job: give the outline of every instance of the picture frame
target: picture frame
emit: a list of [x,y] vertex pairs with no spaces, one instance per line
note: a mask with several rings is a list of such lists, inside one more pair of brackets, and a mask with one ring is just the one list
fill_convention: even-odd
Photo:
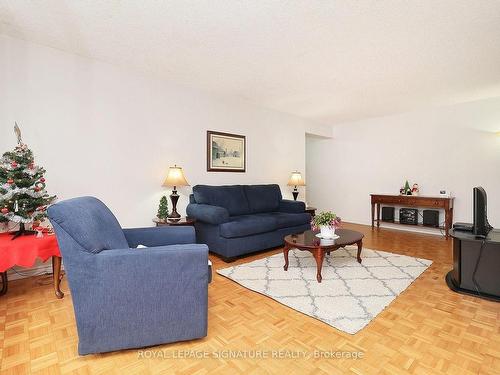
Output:
[[246,172],[246,137],[242,135],[221,132],[213,131],[207,131],[207,171],[212,172]]

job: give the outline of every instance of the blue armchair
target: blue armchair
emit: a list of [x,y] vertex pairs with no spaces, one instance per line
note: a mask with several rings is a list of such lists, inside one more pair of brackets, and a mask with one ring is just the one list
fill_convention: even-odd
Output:
[[[196,244],[194,229],[190,227],[162,227],[123,230],[110,210],[98,199],[91,197],[83,197],[63,201],[49,207],[48,215],[56,233],[71,291],[79,338],[78,351],[81,355],[149,346],[204,337],[207,333],[208,263],[208,249],[206,245]],[[134,248],[140,244],[149,247],[142,249]]]

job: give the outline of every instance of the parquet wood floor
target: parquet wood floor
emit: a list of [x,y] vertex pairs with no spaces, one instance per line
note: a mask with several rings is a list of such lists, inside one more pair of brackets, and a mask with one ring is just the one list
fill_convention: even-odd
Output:
[[[63,300],[55,299],[48,277],[31,278],[11,282],[8,294],[0,298],[0,374],[267,374],[460,374],[500,374],[500,304],[454,293],[445,286],[444,275],[451,267],[451,242],[439,237],[385,229],[372,231],[369,227],[346,223],[345,227],[360,230],[366,234],[364,243],[366,247],[430,259],[435,263],[385,310],[364,329],[355,335],[349,335],[246,289],[227,279],[214,273],[214,279],[209,288],[209,334],[205,339],[156,347],[151,349],[170,357],[189,351],[183,358],[141,358],[137,350],[81,357],[77,356],[77,337],[70,293],[65,279],[62,286],[66,296]],[[238,358],[234,359],[212,358],[214,353],[230,349],[235,352],[249,350],[249,356],[281,350],[285,353],[307,352],[308,358]],[[313,351],[362,351],[364,355],[362,359],[348,359],[316,358]],[[281,250],[277,249],[239,260],[232,265],[271,255]],[[215,256],[211,256],[215,269],[228,266]],[[206,359],[190,358],[188,354],[201,353],[213,353]]]

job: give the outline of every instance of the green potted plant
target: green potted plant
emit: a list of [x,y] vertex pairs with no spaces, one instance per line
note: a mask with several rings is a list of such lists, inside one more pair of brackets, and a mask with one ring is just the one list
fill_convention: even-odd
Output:
[[159,206],[157,214],[157,217],[160,222],[165,222],[167,219],[169,214],[168,205],[168,201],[166,196],[162,196]]
[[312,218],[311,225],[313,231],[317,231],[320,230],[320,234],[321,238],[331,238],[335,237],[335,229],[341,225],[341,218],[334,213],[330,211],[322,212]]

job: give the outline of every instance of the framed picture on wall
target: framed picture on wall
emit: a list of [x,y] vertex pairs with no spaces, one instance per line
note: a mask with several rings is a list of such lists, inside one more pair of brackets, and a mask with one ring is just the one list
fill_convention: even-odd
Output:
[[245,136],[220,132],[211,131],[207,131],[207,171],[214,172],[246,172],[246,140]]

